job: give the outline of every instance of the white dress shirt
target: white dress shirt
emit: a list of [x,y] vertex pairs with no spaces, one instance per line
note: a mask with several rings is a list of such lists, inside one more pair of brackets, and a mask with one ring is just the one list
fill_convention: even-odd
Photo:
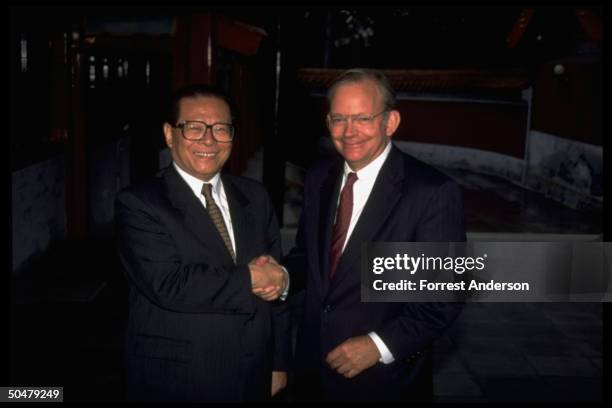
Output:
[[[216,173],[207,183],[213,184],[211,189],[213,198],[220,210],[227,228],[228,232],[234,252],[237,254],[233,228],[231,218],[229,207],[225,191],[220,177],[220,173]],[[189,174],[182,169],[173,160],[173,164],[178,173],[185,181],[193,191],[195,195],[206,209],[206,200],[202,192],[202,187],[205,182]],[[287,270],[282,266],[285,276],[287,284],[280,297],[282,301],[286,300],[289,290],[289,275]]]
[[[357,179],[353,185],[353,205],[351,218],[345,241],[342,250],[344,250],[349,239],[369,197],[381,168],[388,156],[391,150],[391,142],[389,142],[382,153],[370,163],[361,169],[357,171]],[[375,344],[381,355],[379,361],[385,364],[391,363],[395,360],[390,351],[380,337],[374,332],[367,333]],[[353,171],[345,161],[342,181],[340,191],[345,185],[348,174]],[[339,198],[336,207],[339,205],[340,196]]]
[[[213,198],[220,210],[227,228],[228,232],[234,252],[236,254],[236,247],[230,213],[226,195],[219,173],[216,173],[207,183],[212,184],[212,194]],[[204,182],[181,169],[174,161],[173,164],[179,174],[187,183],[203,206],[206,208],[206,199],[202,193],[202,189]]]

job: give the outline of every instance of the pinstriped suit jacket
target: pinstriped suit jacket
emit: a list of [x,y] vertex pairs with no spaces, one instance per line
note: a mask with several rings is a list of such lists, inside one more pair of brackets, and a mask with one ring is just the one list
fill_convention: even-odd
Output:
[[125,348],[128,395],[131,399],[154,401],[229,401],[262,400],[270,397],[271,370],[287,370],[289,355],[288,319],[286,306],[279,302],[265,302],[252,294],[248,261],[265,252],[278,259],[281,252],[278,225],[268,194],[259,183],[245,178],[221,175],[228,201],[235,235],[237,260],[234,264],[216,228],[205,210],[176,170],[170,166],[145,183],[125,189],[116,197],[116,218],[120,258],[129,282],[129,311]]

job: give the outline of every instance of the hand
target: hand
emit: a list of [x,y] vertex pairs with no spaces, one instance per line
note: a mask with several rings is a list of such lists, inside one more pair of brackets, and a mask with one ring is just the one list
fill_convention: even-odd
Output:
[[251,275],[252,285],[252,293],[258,296],[264,300],[269,301],[277,299],[282,293],[287,284],[284,270],[272,256],[268,255],[263,255],[254,259],[249,263],[249,267]]
[[381,356],[379,351],[372,339],[367,335],[350,338],[345,341],[328,353],[326,360],[330,367],[346,378],[352,378],[359,374],[363,371],[376,364]]
[[287,383],[287,376],[286,372],[280,371],[273,371],[272,374],[271,392],[271,396],[275,396],[281,390],[286,387]]
[[[279,298],[287,284],[287,279],[283,270],[283,279],[281,285],[270,285],[263,287],[254,287],[251,292],[265,301],[271,301]],[[277,261],[272,256],[268,255],[261,255],[252,261],[253,264],[259,266],[263,266],[267,263],[271,263],[280,267]]]
[[270,262],[278,265],[278,262],[272,256],[268,255],[261,255],[256,258],[255,258],[250,262],[262,267],[265,263]]

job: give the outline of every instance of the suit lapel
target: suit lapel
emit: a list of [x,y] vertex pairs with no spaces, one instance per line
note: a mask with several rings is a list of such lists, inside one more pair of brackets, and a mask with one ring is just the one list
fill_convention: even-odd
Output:
[[393,147],[387,159],[381,168],[374,185],[358,221],[348,241],[341,257],[335,274],[330,284],[330,291],[338,286],[346,276],[352,273],[359,273],[359,261],[361,257],[362,244],[372,240],[377,232],[385,223],[401,196],[401,183],[404,177],[402,155]]
[[319,269],[320,273],[318,277],[321,283],[321,293],[326,293],[329,286],[329,262],[331,242],[331,237],[333,225],[342,177],[342,170],[343,162],[339,161],[338,163],[331,167],[326,178],[321,187],[321,193],[319,225],[318,231],[319,255]]
[[258,237],[251,236],[255,230],[254,225],[255,220],[254,215],[250,210],[250,202],[245,194],[238,189],[236,185],[232,182],[230,178],[222,174],[221,179],[225,190],[231,217],[235,243],[236,259],[237,264],[247,264],[251,259],[246,259],[248,255],[245,249],[249,247],[250,243]]
[[207,247],[212,247],[213,252],[227,256],[227,261],[232,262],[231,256],[227,250],[223,241],[214,224],[202,204],[193,193],[187,184],[171,165],[164,174],[165,179],[168,191],[168,197],[173,206],[183,214],[183,220],[186,229],[190,231]]

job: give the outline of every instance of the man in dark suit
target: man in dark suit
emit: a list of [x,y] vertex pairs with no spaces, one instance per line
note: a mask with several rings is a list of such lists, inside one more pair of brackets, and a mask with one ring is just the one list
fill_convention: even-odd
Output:
[[362,243],[374,241],[401,242],[426,241],[465,241],[461,193],[458,185],[440,172],[393,147],[390,140],[400,123],[400,113],[394,109],[395,100],[391,86],[385,76],[377,71],[356,69],[340,74],[328,91],[329,110],[327,121],[333,144],[342,157],[325,160],[314,165],[305,175],[304,206],[294,249],[284,262],[291,274],[294,289],[305,264],[307,272],[303,314],[296,345],[296,384],[299,398],[323,400],[423,400],[428,382],[431,398],[431,378],[426,378],[430,346],[459,314],[460,305],[456,303],[361,303],[360,260]]
[[219,173],[230,154],[234,133],[232,105],[224,94],[208,86],[189,86],[177,92],[173,100],[171,117],[163,127],[166,143],[172,153],[173,163],[150,180],[122,191],[116,198],[116,211],[120,257],[129,281],[129,310],[125,353],[129,399],[152,401],[243,401],[268,399],[285,386],[289,352],[288,318],[285,304],[276,298],[286,296],[288,274],[275,260],[281,255],[279,230],[271,202],[263,186],[252,180]]

